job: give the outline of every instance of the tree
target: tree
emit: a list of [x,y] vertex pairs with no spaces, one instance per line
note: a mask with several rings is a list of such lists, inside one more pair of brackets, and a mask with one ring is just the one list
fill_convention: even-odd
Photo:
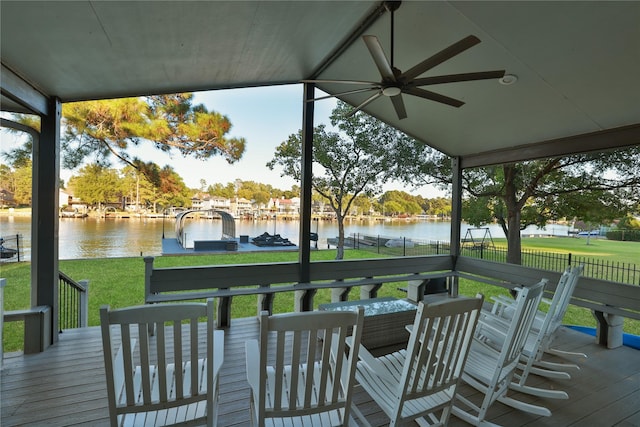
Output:
[[148,206],[153,204],[156,197],[156,190],[151,182],[146,177],[143,173],[130,166],[127,166],[122,169],[122,188],[123,194],[126,198],[129,205],[135,202],[137,211],[142,206]]
[[14,202],[19,205],[31,205],[32,195],[32,184],[31,161],[21,163],[21,166],[16,168],[13,175],[15,184],[14,190]]
[[80,169],[78,175],[70,178],[68,186],[73,189],[74,196],[78,198],[88,205],[97,205],[99,209],[101,205],[107,203],[120,203],[122,195],[122,182],[117,170],[105,167],[95,163],[87,165]]
[[[415,141],[393,128],[362,112],[346,117],[352,107],[340,102],[332,112],[331,123],[340,130],[341,134],[327,131],[323,124],[314,129],[313,146],[314,175],[312,181],[312,189],[325,198],[335,213],[339,230],[336,259],[344,259],[344,219],[357,197],[361,194],[370,196],[381,191],[381,183],[404,172],[402,167],[404,155],[415,150]],[[302,136],[301,131],[292,135],[277,147],[274,157],[267,165],[271,170],[278,165],[283,169],[282,176],[289,176],[300,182],[301,176],[301,158]]]
[[[600,222],[624,216],[637,202],[640,192],[640,168],[636,167],[640,153],[640,145],[606,153],[589,153],[465,170],[463,174],[463,186],[465,197],[462,215],[465,220],[477,226],[496,221],[502,227],[508,242],[507,263],[521,264],[521,242],[520,231],[530,225],[544,226],[548,221],[565,217],[571,218],[578,217],[590,218]],[[414,173],[418,184],[433,183],[448,186],[451,182],[451,168],[449,158],[432,152],[427,155],[418,152],[413,163],[418,168]]]
[[[110,155],[114,156],[122,162],[139,169],[146,174],[143,162],[129,155],[127,149],[132,145],[138,145],[146,141],[152,143],[157,149],[167,152],[176,150],[184,156],[193,156],[198,159],[206,159],[216,155],[222,155],[229,163],[233,163],[241,158],[245,148],[245,138],[229,138],[227,135],[231,128],[229,119],[217,112],[209,111],[202,105],[192,105],[193,95],[189,93],[151,96],[143,98],[133,98],[67,103],[63,104],[63,134],[61,140],[62,161],[63,167],[73,169],[79,166],[90,156],[94,162],[110,166]],[[29,139],[23,146],[6,153],[5,157],[13,163],[22,162],[31,156],[31,143]],[[34,121],[32,116],[16,115],[16,120],[39,130],[39,121]]]
[[177,206],[184,207],[189,205],[191,196],[190,191],[185,184],[181,176],[175,172],[175,171],[171,166],[167,165],[159,171],[160,179],[159,192],[164,196],[165,206]]

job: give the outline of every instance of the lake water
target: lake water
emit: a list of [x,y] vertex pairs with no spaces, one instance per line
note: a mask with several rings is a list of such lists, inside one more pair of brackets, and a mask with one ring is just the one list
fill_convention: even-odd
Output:
[[[127,219],[61,218],[59,224],[59,259],[95,258],[162,255],[161,241],[163,233],[167,239],[175,236],[173,219]],[[357,233],[369,235],[396,238],[404,237],[413,239],[439,241],[449,241],[450,233],[450,222],[421,220],[415,221],[395,220],[393,221],[367,221],[349,222],[345,224],[345,233],[348,235]],[[277,233],[294,243],[298,243],[299,221],[270,220],[266,221],[236,220],[236,236],[245,235],[254,237],[266,232],[273,234]],[[7,238],[19,233],[22,237],[24,259],[30,259],[31,232],[31,218],[27,216],[12,216],[2,215],[0,219],[0,236]],[[200,220],[187,221],[185,229],[187,246],[192,246],[193,240],[208,239],[220,239],[222,232],[222,224],[220,220]],[[311,223],[311,232],[318,232],[319,238],[318,245],[320,249],[327,248],[327,238],[335,238],[338,233],[337,223],[333,221],[319,221]],[[522,232],[523,236],[531,234],[567,235],[568,227],[564,225],[549,225],[541,231],[535,227],[529,227]],[[492,225],[488,227],[493,238],[505,238],[500,226]],[[470,226],[462,224],[462,237]],[[483,236],[476,230],[474,237]]]

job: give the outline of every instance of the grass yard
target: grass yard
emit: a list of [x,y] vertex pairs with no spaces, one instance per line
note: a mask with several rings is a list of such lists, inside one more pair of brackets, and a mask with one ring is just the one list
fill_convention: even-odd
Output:
[[[532,238],[522,237],[522,249],[558,253],[570,253],[575,256],[585,257],[612,262],[628,263],[640,265],[640,242],[618,241],[609,240],[599,237],[597,238],[591,237],[588,245],[585,237],[576,238],[572,237],[538,237]],[[507,243],[506,239],[493,239],[496,246],[506,247]]]
[[[119,258],[68,260],[60,260],[60,269],[76,280],[89,279],[89,325],[99,325],[99,307],[107,303],[113,308],[144,304],[144,263],[141,257],[130,258]],[[591,238],[591,245],[586,245],[585,239],[567,238],[523,238],[523,248],[552,252],[561,252],[629,263],[640,264],[640,242],[617,242]],[[242,253],[213,255],[169,256],[156,258],[154,265],[160,267],[278,262],[297,261],[298,252],[274,252],[270,253]],[[8,279],[4,294],[4,303],[6,311],[30,307],[30,263],[3,263],[0,276]],[[460,293],[469,297],[482,292],[487,300],[498,294],[507,294],[506,289],[462,279],[460,283]],[[21,349],[23,344],[23,327],[21,322],[11,322],[4,325],[4,351],[15,351]],[[235,318],[255,316],[257,311],[257,296],[234,297],[231,314]],[[589,310],[570,306],[563,322],[573,325],[595,326],[595,321]],[[293,309],[293,293],[278,294],[274,300],[274,313],[288,312]],[[379,296],[406,297],[405,293],[396,289],[407,284],[399,283],[390,283],[383,286],[379,292]],[[346,250],[344,259],[372,258],[377,256],[370,252],[357,250]],[[312,261],[335,259],[335,250],[325,250],[311,252]],[[331,290],[325,289],[319,291],[314,300],[315,305],[330,302]],[[640,335],[640,322],[625,319],[625,332]],[[358,298],[358,289],[353,289],[351,299]],[[494,239],[496,245],[507,244],[499,239]]]

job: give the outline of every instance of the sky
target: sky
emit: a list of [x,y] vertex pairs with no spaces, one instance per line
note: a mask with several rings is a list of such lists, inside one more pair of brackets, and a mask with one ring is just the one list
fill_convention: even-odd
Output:
[[[153,161],[161,167],[169,164],[181,176],[188,188],[200,188],[202,179],[206,180],[206,185],[220,183],[224,185],[237,179],[264,183],[283,190],[288,190],[297,183],[290,177],[280,177],[281,173],[277,168],[272,171],[266,167],[266,163],[272,159],[277,146],[302,127],[302,119],[303,85],[292,85],[199,92],[194,93],[194,104],[204,104],[209,111],[216,111],[228,117],[232,125],[227,137],[243,137],[246,141],[245,152],[239,161],[231,165],[218,156],[205,160],[184,157],[178,153],[164,153],[154,149],[150,142],[143,142],[137,147],[131,147],[129,151],[132,156],[136,156],[146,161]],[[330,127],[329,116],[336,103],[334,99],[316,101],[314,117],[315,126],[323,123]],[[433,187],[427,186],[418,189],[408,188],[399,183],[391,183],[384,186],[384,190],[400,190],[430,198],[447,195]],[[66,182],[77,171],[61,170],[61,178]],[[0,151],[6,151],[7,134],[2,132],[3,146]],[[113,166],[120,168],[119,164],[113,161]],[[323,93],[316,90],[316,97]]]

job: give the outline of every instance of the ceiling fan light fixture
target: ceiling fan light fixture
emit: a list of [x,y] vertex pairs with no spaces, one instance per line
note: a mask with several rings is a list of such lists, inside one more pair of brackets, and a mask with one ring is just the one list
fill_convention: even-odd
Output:
[[506,74],[501,78],[499,80],[500,84],[505,85],[511,85],[517,82],[518,79],[516,75],[510,74]]
[[399,87],[393,86],[389,86],[382,89],[383,96],[384,95],[390,97],[396,96],[400,94],[401,92],[401,88]]

